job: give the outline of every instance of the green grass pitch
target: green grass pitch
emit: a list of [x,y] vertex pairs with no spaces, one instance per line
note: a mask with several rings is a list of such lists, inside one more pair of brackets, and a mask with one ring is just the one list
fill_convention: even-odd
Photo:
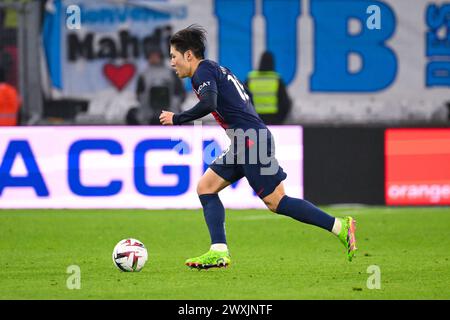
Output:
[[[228,268],[203,271],[191,270],[184,266],[184,259],[205,253],[209,246],[209,237],[201,210],[165,210],[157,211],[135,210],[0,210],[0,299],[134,299],[203,300],[230,299],[235,300],[258,299],[450,299],[450,208],[323,207],[333,216],[353,215],[357,221],[357,238],[359,250],[353,262],[347,262],[344,248],[333,235],[320,229],[265,210],[228,210],[226,219],[228,240],[233,264]],[[123,273],[114,267],[111,257],[113,248],[118,241],[128,236],[142,240],[148,249],[150,259],[140,273]],[[72,265],[80,266],[81,288],[72,290],[67,289],[67,280],[71,276],[66,269]],[[369,289],[367,285],[375,276],[370,266],[378,266],[380,273],[380,289]]]

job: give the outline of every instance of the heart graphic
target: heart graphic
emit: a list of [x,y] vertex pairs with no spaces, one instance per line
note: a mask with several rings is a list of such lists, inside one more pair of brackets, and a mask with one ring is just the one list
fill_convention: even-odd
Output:
[[120,91],[125,87],[135,74],[136,69],[133,64],[125,64],[118,66],[109,63],[104,65],[103,70],[104,74],[113,85]]

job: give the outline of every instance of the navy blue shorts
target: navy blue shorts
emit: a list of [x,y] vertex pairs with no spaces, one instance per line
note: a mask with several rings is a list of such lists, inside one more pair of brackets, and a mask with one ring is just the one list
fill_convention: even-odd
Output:
[[257,144],[253,143],[245,148],[244,155],[231,149],[224,152],[209,165],[209,168],[225,180],[231,183],[233,183],[244,177],[245,177],[255,192],[261,199],[271,194],[280,183],[286,179],[287,175],[279,164],[275,156],[274,148],[271,144],[271,138],[269,136],[266,156],[262,157],[258,153],[256,148],[255,153],[259,155],[256,158],[251,156],[251,151]]

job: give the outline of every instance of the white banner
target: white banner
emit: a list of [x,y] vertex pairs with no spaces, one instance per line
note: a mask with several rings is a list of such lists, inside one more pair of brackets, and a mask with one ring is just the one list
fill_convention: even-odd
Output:
[[[213,159],[229,146],[229,140],[221,128],[213,126],[194,126],[190,127],[42,127],[0,128],[0,208],[113,208],[184,209],[201,207],[196,191],[197,182]],[[288,176],[284,183],[287,194],[296,197],[303,197],[303,165],[302,128],[297,126],[270,127],[275,139],[277,158]],[[226,208],[264,208],[265,206],[244,178],[219,193]]]

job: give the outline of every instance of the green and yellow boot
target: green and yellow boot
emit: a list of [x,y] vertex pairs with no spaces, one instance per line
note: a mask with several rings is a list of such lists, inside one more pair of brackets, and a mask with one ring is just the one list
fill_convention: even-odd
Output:
[[348,260],[351,261],[355,255],[356,249],[357,251],[355,234],[356,228],[356,221],[352,217],[348,216],[344,218],[337,218],[341,221],[342,227],[338,237],[345,247],[346,247]]
[[231,258],[229,252],[230,251],[219,251],[209,250],[208,252],[198,257],[192,258],[186,260],[185,265],[191,268],[201,269],[218,268],[225,267],[229,266],[231,262]]

